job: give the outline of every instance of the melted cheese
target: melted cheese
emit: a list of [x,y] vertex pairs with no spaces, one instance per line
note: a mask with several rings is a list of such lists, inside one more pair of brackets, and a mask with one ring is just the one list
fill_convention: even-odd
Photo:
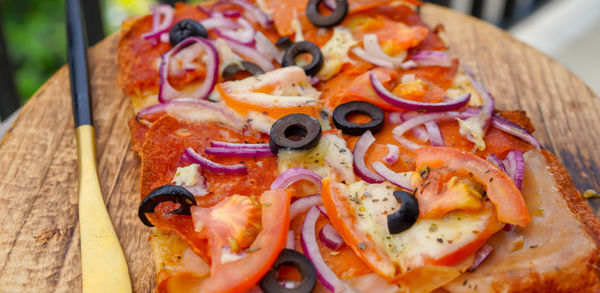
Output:
[[446,94],[448,98],[454,99],[458,99],[462,95],[467,93],[471,93],[471,97],[468,105],[475,107],[482,106],[483,102],[477,91],[473,88],[468,77],[461,68],[457,73],[450,87],[446,90]]
[[217,49],[219,58],[219,73],[222,73],[225,67],[229,65],[236,64],[238,65],[241,64],[242,58],[235,54],[228,45],[225,40],[219,38],[215,39],[215,48]]
[[199,164],[191,164],[185,167],[178,167],[174,176],[172,180],[172,184],[173,183],[180,186],[189,186],[198,184],[199,181],[199,177],[202,177],[199,172]]
[[223,89],[233,98],[242,102],[261,106],[266,108],[277,107],[298,107],[317,104],[320,92],[311,86],[307,77],[302,68],[295,66],[290,66],[271,71],[262,75],[249,77],[242,80],[233,81],[229,81],[222,84]]
[[359,229],[368,234],[379,247],[385,251],[392,261],[399,266],[401,273],[424,265],[427,258],[437,259],[458,249],[478,238],[477,234],[485,229],[491,216],[495,216],[489,207],[475,213],[467,213],[459,211],[455,211],[440,219],[420,219],[409,229],[400,233],[391,235],[388,230],[387,223],[387,215],[396,212],[401,205],[392,194],[397,188],[389,183],[369,184],[363,181],[359,181],[346,187],[346,194],[354,207],[355,215],[358,220]]
[[325,133],[321,138],[318,145],[314,148],[310,150],[301,151],[297,150],[280,150],[278,153],[278,169],[279,173],[294,167],[307,169],[315,172],[324,178],[331,177],[346,183],[351,183],[355,181],[355,177],[353,169],[353,159],[351,151],[347,147],[345,140],[340,136],[334,133]]
[[191,164],[185,167],[178,167],[172,181],[173,184],[181,186],[185,188],[189,191],[195,196],[203,196],[208,194],[204,178],[200,173],[200,166],[197,164]]
[[348,57],[348,53],[351,47],[352,47],[359,43],[354,39],[350,30],[344,27],[336,26],[333,30],[333,34],[329,41],[321,48],[324,60],[324,64],[323,66],[317,75],[321,80],[327,80],[331,78],[341,71],[343,64],[352,60]]
[[559,268],[568,279],[569,273],[575,275],[579,273],[576,268],[581,268],[582,261],[591,255],[598,248],[571,212],[561,195],[547,163],[543,155],[537,151],[533,150],[525,154],[526,165],[522,190],[525,201],[529,210],[543,209],[543,213],[533,217],[531,221],[525,228],[517,227],[510,232],[501,231],[495,234],[488,242],[494,249],[488,258],[473,272],[464,274],[444,288],[451,292],[486,292],[495,291],[502,292],[507,291],[511,283],[525,281],[536,274],[553,273]]

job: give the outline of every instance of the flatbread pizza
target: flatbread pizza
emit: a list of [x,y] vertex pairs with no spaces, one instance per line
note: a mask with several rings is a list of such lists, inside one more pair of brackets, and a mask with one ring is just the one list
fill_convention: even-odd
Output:
[[119,86],[135,108],[130,123],[133,149],[141,160],[139,218],[153,232],[150,239],[158,292],[600,292],[599,256],[600,224],[560,163],[533,137],[534,128],[524,112],[496,109],[495,99],[472,71],[449,53],[441,24],[432,29],[421,20],[417,11],[420,1],[309,0],[224,0],[197,4],[160,5],[152,7],[152,14],[124,21],[118,48]]

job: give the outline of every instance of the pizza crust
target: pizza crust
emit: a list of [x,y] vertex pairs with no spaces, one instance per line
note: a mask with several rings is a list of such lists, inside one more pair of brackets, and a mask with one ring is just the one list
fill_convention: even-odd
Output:
[[[577,238],[569,240],[575,241],[581,239],[585,240],[589,245],[585,253],[579,254],[571,260],[568,264],[543,273],[537,272],[535,266],[515,271],[508,271],[501,275],[497,274],[492,276],[488,283],[489,291],[500,292],[600,292],[600,229],[600,221],[592,212],[586,202],[575,188],[568,173],[553,154],[548,151],[544,150],[533,155],[539,163],[540,158],[547,165],[539,176],[550,176],[558,194],[558,198],[567,209],[564,216],[575,222],[580,230]],[[150,105],[157,103],[156,95],[158,87],[151,84],[143,85],[133,84],[124,70],[133,57],[128,53],[127,40],[135,33],[135,29],[150,21],[151,16],[147,15],[126,20],[121,27],[121,37],[118,48],[118,63],[120,70],[118,78],[118,84],[128,96],[132,102],[135,112]],[[171,232],[154,228],[150,243],[153,251],[155,268],[157,275],[158,289],[161,282],[173,276],[172,268],[178,267],[188,246],[180,237]],[[485,286],[475,286],[467,280],[485,269],[486,262],[473,273],[467,273],[445,287],[451,292],[485,292]],[[535,130],[524,111],[503,111],[500,115],[518,124],[531,133]],[[536,258],[528,258],[529,263],[534,263]],[[136,150],[134,143],[134,150],[141,151],[142,142]],[[521,249],[536,249],[525,246]],[[132,135],[136,134],[132,126]],[[136,122],[132,120],[130,126]],[[463,285],[464,280],[468,281]],[[446,291],[442,289],[437,291]]]
[[445,287],[448,292],[593,292],[600,289],[598,227],[600,220],[596,218],[570,180],[569,176],[553,154],[547,151],[532,150],[525,154],[526,168],[522,192],[529,209],[533,215],[532,220],[525,228],[516,227],[510,232],[500,231],[486,242],[494,247],[494,251],[474,272],[463,274]]

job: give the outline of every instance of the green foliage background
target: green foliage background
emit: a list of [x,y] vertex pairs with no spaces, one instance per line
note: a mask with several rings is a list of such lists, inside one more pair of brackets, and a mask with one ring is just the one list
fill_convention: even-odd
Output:
[[[2,13],[1,17],[6,45],[11,63],[15,84],[23,104],[50,76],[66,63],[65,9],[64,0],[0,0]],[[148,7],[156,2],[151,0],[101,0],[104,23],[105,33],[109,34],[117,30],[122,20],[136,14],[149,13]]]
[[[66,63],[65,9],[63,0],[0,0],[1,16],[5,40],[13,71],[14,81],[22,103],[32,96],[39,87],[55,72]],[[107,35],[118,30],[122,21],[130,16],[150,13],[149,6],[157,3],[157,0],[100,0],[105,34]],[[188,0],[188,3],[201,2],[197,0]]]
[[2,18],[4,34],[8,52],[12,65],[14,80],[22,102],[26,101],[57,69],[65,63],[66,57],[65,47],[64,0],[3,0],[2,5]]

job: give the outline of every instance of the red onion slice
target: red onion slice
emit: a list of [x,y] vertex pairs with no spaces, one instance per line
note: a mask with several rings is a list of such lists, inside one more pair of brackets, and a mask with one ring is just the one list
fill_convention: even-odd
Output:
[[229,174],[247,174],[247,167],[241,164],[239,165],[223,165],[209,160],[196,153],[192,148],[188,147],[185,151],[185,154],[189,160],[200,165],[203,168],[212,172],[222,173]]
[[296,250],[295,249],[295,235],[293,230],[289,230],[288,233],[286,240],[286,249]]
[[402,98],[395,95],[388,91],[377,78],[375,74],[371,72],[370,77],[370,82],[376,94],[391,105],[407,110],[418,111],[433,111],[438,112],[454,110],[465,106],[470,101],[470,94],[468,93],[463,95],[457,99],[438,103],[430,103],[418,102]]
[[255,36],[256,32],[254,28],[246,19],[242,18],[238,18],[237,22],[240,26],[240,28],[235,30],[224,29],[219,27],[215,28],[216,33],[223,38],[227,40],[241,44],[247,46],[254,46],[255,42]]
[[[407,139],[403,137],[404,133],[415,127],[423,124],[430,121],[436,121],[468,117],[472,117],[472,113],[471,115],[459,112],[444,112],[440,113],[434,113],[419,115],[407,120],[393,129],[394,138],[401,143],[406,143]],[[416,147],[419,148],[420,146]]]
[[472,272],[490,255],[493,250],[493,248],[490,244],[486,244],[480,248],[475,254],[474,260],[472,265],[467,269],[468,272]]
[[385,161],[389,164],[393,164],[396,162],[397,162],[399,155],[399,150],[398,146],[391,144],[387,144],[388,152],[388,154],[384,157],[384,161]]
[[265,72],[271,71],[275,68],[268,58],[261,54],[256,50],[250,47],[246,46],[228,40],[224,40],[232,50],[240,55],[245,58],[261,67]]
[[[479,117],[480,111],[467,109],[463,112],[448,112],[423,114],[410,118],[394,128],[393,132],[395,139],[403,145],[410,149],[417,149],[421,146],[409,140],[402,136],[403,134],[412,129],[429,121],[441,121],[458,118],[461,119],[468,119],[476,117]],[[542,149],[542,147],[535,137],[534,137],[524,129],[518,125],[498,115],[494,115],[491,120],[491,125],[496,128],[507,133],[522,139],[531,144],[537,149]]]
[[316,173],[310,170],[299,168],[290,168],[279,175],[271,185],[271,189],[284,189],[288,187],[292,184],[298,181],[303,180],[307,180],[314,183],[321,191],[322,182],[321,184],[322,177]]
[[404,112],[389,112],[387,118],[388,123],[396,125],[402,123],[400,122],[404,121],[402,118],[402,113]]
[[237,18],[241,16],[242,14],[242,12],[238,10],[227,10],[222,12],[223,16],[233,18]]
[[539,141],[524,129],[518,125],[501,117],[498,115],[494,115],[491,122],[492,126],[498,129],[517,137],[522,139],[527,142],[533,145],[537,150],[543,149]]
[[329,219],[329,217],[325,208],[323,205],[320,204],[316,206],[319,211],[320,212],[322,216],[327,217],[325,218]]
[[316,77],[311,77],[309,83],[312,85],[310,86],[315,86],[321,81],[320,78]]
[[233,30],[239,28],[240,26],[238,23],[230,19],[223,17],[222,17],[217,14],[218,15],[213,15],[209,18],[205,19],[199,22],[208,30],[209,30],[217,28],[229,30]]
[[206,154],[214,155],[219,156],[228,156],[251,157],[263,157],[270,156],[274,155],[269,148],[262,149],[240,148],[234,149],[236,148],[222,147],[209,147],[204,150]]
[[212,91],[216,83],[218,76],[219,59],[218,54],[214,46],[208,40],[198,37],[189,37],[180,43],[169,51],[162,55],[162,60],[159,67],[160,85],[158,98],[161,103],[180,97],[182,94],[171,86],[168,80],[168,67],[171,56],[176,54],[188,45],[195,42],[201,45],[204,49],[204,61],[206,65],[206,75],[205,79],[189,97],[196,99],[205,99]]
[[482,83],[478,82],[474,77],[473,73],[470,67],[463,66],[463,70],[464,70],[471,84],[475,89],[483,100],[483,105],[480,113],[484,115],[489,115],[488,119],[490,118],[493,112],[495,107],[495,103],[494,99]]
[[363,37],[363,41],[364,51],[369,55],[380,60],[386,61],[392,64],[392,67],[401,67],[406,57],[406,53],[402,54],[396,57],[392,57],[385,53],[381,48],[378,41],[377,35],[373,34],[365,34]]
[[410,129],[410,131],[416,139],[422,142],[426,142],[429,141],[430,137],[429,133],[425,127],[420,125]]
[[290,206],[290,221],[292,220],[298,215],[306,211],[313,206],[322,204],[322,200],[320,194],[316,194],[314,195],[306,196],[295,200]]
[[378,175],[369,169],[366,165],[365,160],[365,156],[367,151],[371,145],[375,140],[373,136],[370,131],[366,131],[359,139],[356,144],[354,148],[353,158],[354,160],[354,171],[364,180],[369,183],[380,183],[384,181],[384,178]]
[[408,149],[412,150],[416,150],[424,146],[410,140],[404,137],[394,137],[396,141],[397,141],[403,146]]
[[230,2],[239,6],[245,9],[245,16],[254,20],[259,23],[262,27],[267,28],[271,26],[273,22],[271,18],[264,12],[259,8],[250,3],[246,2],[242,0],[230,0]]
[[440,129],[436,121],[429,121],[424,123],[425,127],[427,131],[430,143],[433,146],[444,146],[444,144]]
[[361,48],[357,46],[351,49],[352,53],[353,53],[358,57],[367,62],[377,66],[393,69],[394,67],[392,63],[392,62],[378,58],[375,57],[369,54]]
[[345,289],[345,285],[327,265],[322,256],[319,249],[316,238],[316,229],[315,225],[320,215],[320,213],[314,205],[308,211],[302,226],[301,237],[301,243],[303,251],[306,257],[311,261],[315,268],[317,273],[317,277],[324,287],[333,292],[340,292]]
[[[172,100],[165,103],[154,105],[140,110],[137,115],[137,119],[143,119],[149,115],[165,112],[175,117],[181,118],[188,121],[205,121],[209,116],[211,121],[219,122],[228,126],[237,131],[242,129],[243,122],[235,112],[219,104],[205,101],[186,98],[179,98],[181,99]],[[202,111],[210,111],[212,115],[204,115],[208,113]]]
[[[174,12],[172,7],[165,4],[163,5],[152,6],[150,9],[153,11],[153,26],[151,31],[146,33],[142,34],[142,39],[154,39],[158,38],[162,34],[168,31],[172,24],[174,17]],[[162,23],[160,20],[161,16],[163,16]]]
[[[388,121],[390,124],[397,125],[410,118],[414,117],[419,114],[415,112],[393,112],[388,114]],[[409,130],[416,139],[422,142],[427,142],[429,139],[429,135],[425,127],[421,126],[417,126]]]
[[268,149],[270,145],[262,143],[258,144],[240,143],[234,143],[219,141],[213,141],[211,142],[210,143],[211,147],[226,148],[230,148],[237,149],[235,148],[252,149]]
[[487,158],[487,160],[499,168],[502,172],[507,173],[505,166],[502,160],[494,154],[490,154]]
[[451,58],[447,53],[440,51],[433,51],[421,50],[411,54],[411,59],[416,62],[420,66],[436,66],[449,67],[453,64]]
[[345,242],[338,232],[333,226],[329,224],[325,224],[321,229],[318,234],[319,240],[325,244],[329,248],[334,250],[338,250],[345,246]]
[[505,165],[507,166],[506,169],[507,174],[511,177],[517,188],[521,189],[522,184],[524,177],[525,163],[523,155],[520,151],[514,150],[508,151],[508,153],[504,161]]
[[405,70],[408,70],[413,69],[418,67],[418,65],[415,61],[411,60],[405,61],[407,62],[402,63],[401,68]]
[[463,125],[474,125],[477,129],[464,129],[461,124],[461,134],[465,135],[467,139],[476,144],[479,150],[485,149],[485,144],[482,143],[483,137],[478,137],[480,132],[482,136],[487,132],[495,106],[495,102],[493,98],[483,85],[474,79],[471,69],[465,66],[463,68],[472,85],[483,100],[483,105],[481,110],[477,116],[469,118]]
[[280,63],[283,56],[280,52],[262,32],[257,31],[255,35],[255,40],[256,44],[255,46],[257,51],[263,55],[271,60],[274,60]]
[[413,173],[411,172],[401,173],[397,173],[393,171],[384,165],[380,160],[371,164],[372,168],[380,175],[388,181],[393,184],[398,186],[403,189],[410,191],[413,190],[410,184],[410,177],[409,173]]

